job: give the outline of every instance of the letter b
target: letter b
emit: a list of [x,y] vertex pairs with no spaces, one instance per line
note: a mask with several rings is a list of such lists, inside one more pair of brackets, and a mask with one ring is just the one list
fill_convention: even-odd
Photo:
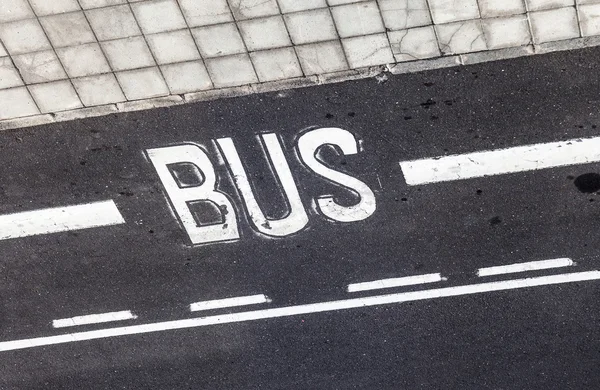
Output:
[[[149,158],[155,168],[166,191],[171,204],[187,233],[192,244],[201,244],[239,239],[236,213],[228,197],[224,194],[216,190],[216,177],[214,167],[203,149],[196,145],[189,144],[150,149],[146,151]],[[202,174],[204,180],[199,185],[191,186],[184,186],[174,175],[169,167],[175,164],[193,164]],[[197,202],[209,202],[219,210],[222,222],[209,224],[199,224],[190,209],[190,204]]]

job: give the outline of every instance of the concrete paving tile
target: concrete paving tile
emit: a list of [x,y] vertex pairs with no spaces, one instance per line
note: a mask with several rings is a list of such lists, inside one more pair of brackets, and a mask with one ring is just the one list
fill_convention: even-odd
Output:
[[479,0],[479,6],[482,18],[488,18],[502,16],[507,16],[519,14],[524,14],[526,10],[524,0]]
[[284,22],[281,16],[270,17],[255,19],[239,22],[240,31],[243,38],[249,51],[262,50],[272,48],[287,46],[291,46],[291,42]]
[[190,27],[195,27],[230,22],[234,20],[226,0],[179,0],[179,4],[187,22]]
[[101,44],[104,51],[113,70],[115,71],[139,68],[156,65],[146,42],[143,37],[133,37],[118,40],[103,42]]
[[176,94],[180,94],[211,89],[213,85],[209,75],[202,61],[194,61],[190,62],[186,62],[161,66],[161,69],[167,84],[171,93]]
[[434,23],[439,24],[466,20],[478,18],[480,17],[477,0],[429,0],[429,2]]
[[158,64],[165,64],[189,61],[200,59],[200,55],[190,31],[187,29],[182,30],[148,35],[146,37],[148,44]]
[[0,3],[0,23],[2,23],[35,17],[35,16],[27,0],[2,0]]
[[327,6],[326,0],[304,0],[300,1],[296,0],[278,0],[279,6],[282,13],[289,13],[307,10],[311,10],[316,9],[328,7]]
[[435,26],[437,33],[442,54],[456,54],[479,51],[487,49],[480,20],[471,20],[445,24]]
[[42,16],[77,11],[81,9],[77,1],[78,0],[29,0],[29,1],[35,12],[37,16]]
[[535,11],[553,9],[570,6],[575,6],[575,0],[524,0],[527,2],[528,10],[531,11]]
[[400,30],[413,27],[424,26],[432,24],[430,13],[426,0],[381,0],[378,2],[385,27],[389,30]]
[[70,81],[66,80],[32,85],[28,86],[31,93],[41,112],[46,113],[74,109],[82,107],[81,102]]
[[128,4],[120,6],[116,6],[89,10],[86,13],[93,30],[100,41],[109,40],[141,35],[141,32]]
[[17,70],[13,64],[12,60],[8,57],[0,57],[0,89],[12,88],[13,87],[22,86],[23,82]]
[[259,82],[248,54],[239,54],[241,55],[236,55],[214,58],[206,60],[206,66],[212,81],[216,88],[237,86]]
[[57,49],[56,51],[67,73],[71,78],[88,76],[110,72],[110,68],[98,43],[91,43],[82,45]]
[[355,68],[388,64],[394,62],[394,58],[392,54],[386,33],[342,39],[342,42],[350,67]]
[[229,0],[229,5],[236,20],[243,20],[280,14],[279,8],[276,0]]
[[529,13],[532,27],[534,42],[539,43],[561,40],[580,37],[577,15],[576,11],[574,7],[566,7],[558,9],[534,12]]
[[157,66],[151,68],[139,69],[127,71],[117,72],[116,76],[128,100],[136,100],[169,95],[168,88]]
[[0,101],[4,102],[0,106],[0,120],[4,119],[13,118],[38,114],[40,113],[28,90],[24,87],[17,87],[19,88],[4,89],[0,91]]
[[362,36],[386,31],[376,2],[362,2],[360,3],[352,4],[334,7],[331,10],[339,35],[343,38],[355,36]]
[[127,4],[127,0],[79,0],[79,2],[81,6],[84,10],[96,8],[106,7],[123,4]]
[[0,24],[0,39],[3,43],[5,47],[11,55],[33,52],[51,48],[50,42],[48,41],[42,28],[36,19],[29,19]]
[[125,97],[115,77],[111,72],[107,74],[97,75],[79,78],[74,78],[72,81],[75,88],[83,104],[87,107],[126,101]]
[[27,84],[36,83],[41,83],[55,80],[66,79],[67,75],[64,70],[58,58],[53,50],[48,50],[37,52],[13,56],[13,59],[23,78]]
[[579,6],[579,15],[581,28],[583,36],[587,36],[600,35],[600,3],[598,4],[585,4]]
[[233,23],[227,23],[216,25],[197,28],[193,29],[192,33],[203,57],[207,58],[245,53],[246,49],[243,41],[235,24]]
[[140,27],[144,34],[150,34],[176,30],[188,27],[187,26],[176,0],[151,0],[132,4],[132,8]]
[[519,46],[530,44],[532,40],[526,15],[517,15],[515,16],[487,19],[482,19],[482,25],[486,40],[488,49],[496,49]]
[[95,42],[96,39],[86,18],[82,11],[70,13],[48,16],[40,18],[40,22],[44,29],[50,41],[54,47],[62,47],[78,45],[86,43]]
[[301,68],[293,48],[283,48],[281,49],[275,49],[250,53],[250,57],[254,65],[260,82],[279,80],[290,78],[299,77],[303,75]]
[[329,9],[318,9],[284,15],[284,19],[290,35],[292,42],[297,45],[316,42],[333,40],[338,38],[335,26],[331,15]]
[[295,48],[302,68],[305,75],[310,75],[334,72],[349,69],[342,46],[340,41],[336,40],[334,41],[317,43],[298,46]]
[[433,26],[421,27],[405,30],[393,31],[388,33],[391,46],[395,59],[399,62],[416,60],[437,57],[441,55]]

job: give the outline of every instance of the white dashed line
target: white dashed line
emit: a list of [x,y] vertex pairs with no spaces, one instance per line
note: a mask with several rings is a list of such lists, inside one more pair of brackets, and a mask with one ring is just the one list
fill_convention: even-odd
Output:
[[103,323],[107,322],[129,320],[138,318],[137,316],[132,314],[131,311],[120,311],[118,312],[114,312],[88,315],[62,319],[54,320],[52,324],[54,328],[59,328],[76,326],[99,323]]
[[235,307],[240,306],[259,304],[272,302],[266,296],[262,294],[247,296],[230,298],[215,300],[205,301],[193,303],[190,306],[190,311],[194,312],[221,308]]
[[579,139],[568,141],[546,143],[473,153],[400,162],[407,185],[416,185],[473,178],[563,166],[600,162],[600,137],[585,139]]
[[563,267],[572,266],[575,264],[570,258],[558,258],[549,260],[537,261],[507,265],[482,268],[478,269],[477,275],[481,277],[488,276],[523,272]]
[[440,282],[445,280],[440,273],[434,273],[432,274],[428,274],[413,276],[385,279],[368,282],[357,283],[348,285],[347,290],[349,292],[356,292],[373,290],[421,284]]
[[125,223],[123,218],[112,199],[93,203],[35,210],[4,215],[0,215],[0,240],[44,234],[91,228]]
[[446,297],[476,294],[487,292],[510,290],[540,286],[595,280],[600,279],[600,270],[584,272],[484,283],[419,291],[350,299],[302,305],[243,312],[188,319],[121,327],[44,337],[0,342],[0,351],[17,350],[44,346],[131,335],[207,326],[260,320],[350,309]]

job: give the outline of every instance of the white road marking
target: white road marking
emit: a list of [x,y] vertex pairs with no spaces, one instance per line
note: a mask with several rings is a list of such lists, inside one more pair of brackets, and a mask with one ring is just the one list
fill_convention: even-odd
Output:
[[118,312],[114,312],[81,316],[72,317],[63,319],[53,320],[53,328],[59,328],[84,325],[88,324],[103,323],[107,322],[128,320],[137,318],[138,317],[130,312],[132,311],[120,311]]
[[328,194],[313,198],[313,204],[320,213],[332,220],[346,223],[360,221],[370,217],[376,210],[377,204],[375,195],[370,187],[362,181],[343,172],[332,169],[317,157],[319,150],[327,145],[336,149],[336,153],[341,152],[341,155],[355,155],[361,151],[361,142],[349,131],[338,128],[320,128],[304,132],[297,140],[297,151],[300,162],[313,172],[328,181],[345,188],[358,195],[359,201],[355,205],[347,206],[338,204],[335,196]]
[[[192,245],[238,240],[240,238],[236,213],[236,209],[227,195],[217,190],[217,179],[214,167],[205,150],[194,144],[184,144],[172,146],[145,150],[149,159],[152,163],[166,191],[166,195],[171,205],[173,211],[177,216],[187,233]],[[202,184],[195,186],[182,186],[173,173],[170,166],[178,164],[192,164],[203,176]],[[196,220],[196,216],[190,208],[190,202],[204,202],[218,208],[222,222],[214,224],[206,224]]]
[[539,144],[465,154],[399,162],[408,185],[416,185],[473,178],[563,166],[600,162],[600,137]]
[[268,303],[272,301],[263,294],[259,294],[257,295],[247,296],[230,298],[215,300],[205,301],[193,303],[190,306],[190,311],[194,312],[214,309],[241,306]]
[[51,336],[0,342],[0,351],[6,351],[91,340],[180,329],[192,328],[231,323],[235,323],[308,314],[334,311],[438,298],[517,289],[540,286],[595,280],[600,280],[600,270],[584,272],[502,281],[433,289],[428,290],[358,298],[310,304],[218,315],[212,316],[114,328]]
[[413,276],[395,278],[385,279],[368,282],[357,283],[348,285],[347,290],[349,292],[354,292],[365,291],[388,288],[421,284],[439,282],[445,280],[440,273],[434,273],[432,274],[428,274]]
[[530,271],[572,266],[575,264],[570,258],[558,258],[549,260],[537,261],[507,265],[480,268],[477,273],[480,277],[513,273],[525,272]]
[[247,173],[231,138],[221,138],[216,140],[219,149],[228,165],[235,184],[245,205],[251,222],[256,230],[265,235],[276,237],[283,237],[300,231],[308,224],[309,220],[289,165],[284,154],[281,142],[277,135],[273,133],[259,135],[264,150],[265,156],[269,162],[270,169],[274,171],[275,176],[279,182],[279,188],[286,200],[287,208],[286,216],[279,219],[268,219],[258,203],[253,186],[250,182]]
[[35,210],[4,215],[0,215],[0,240],[44,234],[60,232],[121,224],[125,223],[123,218],[112,199],[93,203],[69,206]]

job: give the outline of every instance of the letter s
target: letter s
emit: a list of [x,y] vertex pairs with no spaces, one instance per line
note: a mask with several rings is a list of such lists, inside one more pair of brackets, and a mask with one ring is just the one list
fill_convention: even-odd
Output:
[[346,130],[338,128],[321,128],[306,132],[299,139],[297,145],[298,151],[301,161],[317,174],[352,191],[360,197],[359,202],[352,206],[342,206],[336,203],[331,195],[322,196],[315,199],[317,208],[322,214],[331,219],[342,222],[351,222],[363,220],[372,215],[376,209],[376,202],[374,193],[365,183],[344,173],[331,169],[318,160],[316,156],[317,151],[324,145],[331,145],[337,147],[346,155],[358,154],[358,143],[353,134]]

